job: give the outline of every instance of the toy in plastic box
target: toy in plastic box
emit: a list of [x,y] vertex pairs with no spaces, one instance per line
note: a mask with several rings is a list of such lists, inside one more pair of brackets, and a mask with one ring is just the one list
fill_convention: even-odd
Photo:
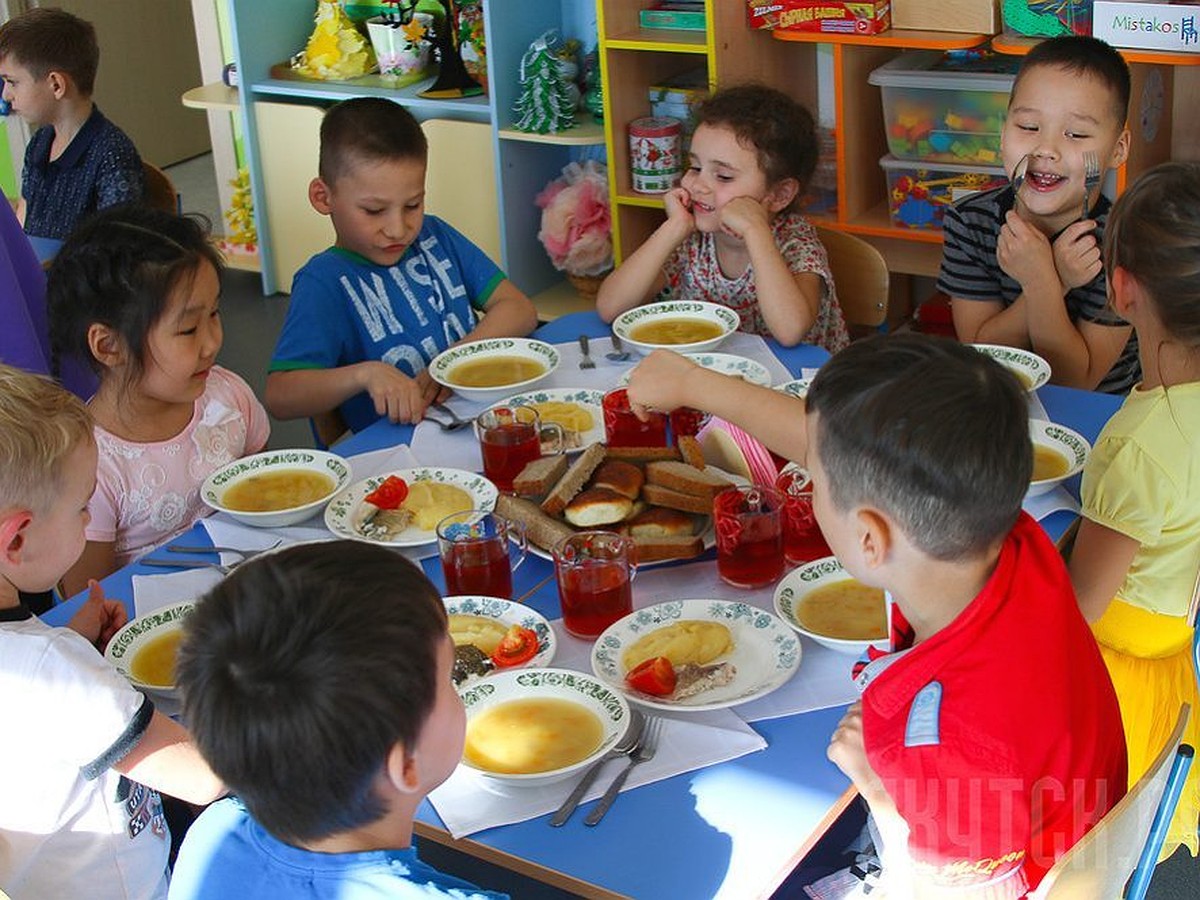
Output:
[[1073,34],[1092,35],[1093,0],[1002,0],[1002,12],[1005,26],[1016,33],[1037,36],[1052,36]]
[[941,53],[934,51],[908,51],[871,72],[869,82],[880,87],[889,150],[896,158],[995,166],[1000,160],[1000,135],[1019,59],[976,50]]
[[889,155],[881,158],[880,163],[887,177],[889,209],[892,222],[897,227],[921,230],[941,230],[946,208],[958,200],[975,192],[989,190],[1006,185],[1008,181],[1004,168],[997,166],[974,167],[949,163],[928,164],[898,159]]

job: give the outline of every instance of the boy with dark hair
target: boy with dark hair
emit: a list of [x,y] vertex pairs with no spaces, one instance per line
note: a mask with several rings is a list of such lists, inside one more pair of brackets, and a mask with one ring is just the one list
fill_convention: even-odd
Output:
[[95,485],[97,456],[90,417],[82,402],[48,379],[0,365],[0,685],[0,723],[0,895],[35,898],[84,897],[100,900],[149,900],[166,897],[170,838],[158,790],[198,804],[218,797],[222,788],[179,725],[161,713],[98,653],[125,621],[124,605],[105,598],[98,584],[92,581],[88,599],[64,629],[44,625],[20,602],[19,593],[50,590],[83,551],[88,501]]
[[867,801],[883,842],[883,878],[903,897],[954,887],[956,896],[1003,898],[1024,896],[1063,852],[1077,841],[1125,792],[1126,754],[1116,698],[1094,640],[1077,606],[1064,565],[1049,538],[1020,507],[1033,468],[1026,402],[1017,379],[988,358],[955,342],[911,333],[862,340],[837,355],[818,372],[805,401],[714,373],[664,350],[649,356],[633,373],[628,392],[639,408],[699,407],[751,431],[772,449],[807,466],[812,475],[814,514],[832,550],[854,578],[892,593],[895,628],[910,644],[869,663],[859,677],[864,690],[835,733],[828,753]]
[[91,99],[100,54],[92,24],[57,8],[32,8],[0,26],[0,79],[4,80],[3,97],[15,112],[37,129],[26,147],[18,214],[28,235],[64,240],[82,218],[108,206],[142,201],[144,190],[142,162],[130,138],[100,112]]
[[[1100,250],[1111,202],[1098,190],[1107,171],[1123,164],[1129,152],[1130,134],[1125,124],[1130,94],[1130,72],[1120,53],[1099,39],[1075,35],[1051,38],[1035,46],[1024,59],[1014,84],[1001,137],[1002,159],[1013,185],[969,196],[947,212],[944,224],[944,253],[937,287],[951,297],[955,330],[959,340],[1031,348],[1050,363],[1055,384],[1125,394],[1140,377],[1136,338],[1130,326],[1109,308]],[[1088,157],[1094,160],[1093,180],[1086,178]]]
[[442,389],[428,374],[427,364],[439,353],[459,341],[529,334],[537,325],[534,305],[485,254],[451,226],[424,211],[427,143],[418,123],[403,106],[381,98],[357,98],[330,107],[322,122],[319,174],[309,185],[309,200],[316,211],[330,217],[336,234],[335,246],[313,257],[294,277],[290,307],[270,367],[265,396],[266,406],[277,418],[325,417],[338,410],[345,425],[357,432],[384,415],[393,422],[418,422]]
[[210,592],[189,617],[176,671],[187,718],[203,755],[237,795],[208,808],[188,831],[174,871],[169,897],[255,900],[376,897],[470,900],[501,897],[442,874],[421,862],[412,846],[413,814],[427,793],[451,775],[462,754],[466,716],[451,679],[453,655],[444,606],[435,588],[413,564],[386,549],[347,540],[294,548],[248,562]]

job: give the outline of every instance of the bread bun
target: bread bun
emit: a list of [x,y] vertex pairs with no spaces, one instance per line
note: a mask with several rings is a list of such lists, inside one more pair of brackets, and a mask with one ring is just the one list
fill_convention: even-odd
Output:
[[588,528],[617,523],[626,518],[632,511],[633,503],[629,498],[607,488],[592,488],[581,492],[566,506],[564,514],[568,522],[577,527]]
[[600,465],[593,476],[592,483],[592,488],[606,488],[622,495],[632,500],[636,500],[645,480],[645,475],[639,467],[631,463],[619,460],[609,460]]
[[688,513],[668,508],[651,506],[629,519],[625,527],[629,535],[638,538],[647,538],[689,536],[694,533],[694,519]]

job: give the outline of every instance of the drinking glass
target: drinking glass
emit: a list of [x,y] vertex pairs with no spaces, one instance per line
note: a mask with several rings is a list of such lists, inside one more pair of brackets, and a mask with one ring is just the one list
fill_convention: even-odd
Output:
[[608,531],[584,531],[566,538],[557,545],[553,553],[563,622],[567,631],[578,638],[594,639],[612,624],[632,612],[632,595],[631,584],[636,568],[636,552],[634,543],[630,538]]
[[645,421],[638,418],[631,408],[626,388],[619,388],[604,394],[602,406],[607,446],[615,447],[668,447],[667,427],[669,418],[664,413],[651,411]]
[[718,574],[727,583],[744,588],[757,588],[773,583],[781,577],[784,567],[782,523],[783,494],[775,488],[755,486],[729,488],[716,496],[714,503],[714,517],[717,547]]
[[[513,596],[512,573],[524,560],[527,552],[527,538],[522,524],[508,520],[490,511],[475,509],[452,514],[439,522],[436,529],[440,557],[448,595],[481,595],[509,599]],[[519,553],[514,563],[510,556],[510,540]]]
[[[475,431],[480,443],[484,474],[501,491],[512,492],[514,480],[528,463],[544,455],[556,455],[564,451],[566,442],[563,428],[555,423],[541,423],[537,411],[533,407],[517,406],[492,408],[480,414],[475,421]],[[547,446],[546,434],[551,436]]]
[[794,464],[789,464],[780,473],[774,485],[784,496],[783,525],[785,561],[791,565],[799,565],[832,555],[816,520],[813,509],[811,478],[806,470]]

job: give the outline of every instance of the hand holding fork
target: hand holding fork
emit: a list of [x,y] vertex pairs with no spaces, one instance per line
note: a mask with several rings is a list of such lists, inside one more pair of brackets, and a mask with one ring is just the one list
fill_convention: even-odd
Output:
[[1091,196],[1100,183],[1102,175],[1102,171],[1096,151],[1085,151],[1083,155],[1084,175],[1084,191],[1081,218],[1087,219],[1089,211]]

